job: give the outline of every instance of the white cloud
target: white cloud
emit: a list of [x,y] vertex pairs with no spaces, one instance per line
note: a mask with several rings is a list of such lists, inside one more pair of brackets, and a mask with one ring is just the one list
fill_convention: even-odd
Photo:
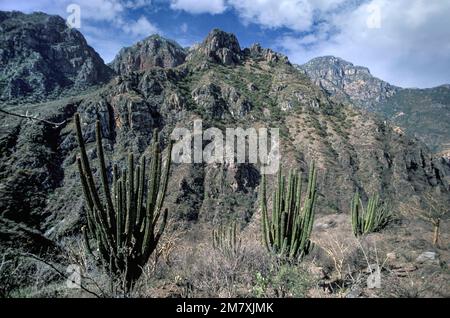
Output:
[[267,28],[274,28],[285,27],[297,31],[304,31],[310,29],[313,25],[317,13],[323,13],[334,9],[346,1],[344,0],[255,0],[251,1],[233,0],[229,0],[228,4],[233,7],[245,24],[251,23],[255,23]]
[[124,2],[124,5],[126,8],[134,10],[149,6],[153,3],[152,2],[151,0],[128,0]]
[[146,18],[142,16],[136,21],[128,24],[124,24],[122,28],[125,32],[135,37],[143,37],[148,36],[155,33],[159,33],[160,32],[157,27],[153,24]]
[[87,19],[93,21],[104,21],[113,22],[117,20],[121,15],[124,12],[125,8],[122,3],[118,0],[78,0],[74,1],[60,1],[63,2],[69,3],[73,2],[79,5],[81,10],[81,19]]
[[225,0],[171,0],[170,7],[174,10],[182,10],[194,14],[208,13],[213,14],[218,14],[223,13],[226,9]]
[[[395,1],[383,0],[372,0],[359,5],[349,7],[322,16],[323,22],[322,27],[313,24],[309,30],[311,34],[306,36],[293,33],[284,35],[277,40],[276,45],[287,53],[291,60],[297,63],[303,63],[312,58],[324,55],[333,55],[341,57],[356,64],[369,67],[373,74],[394,84],[406,87],[427,87],[436,86],[450,81],[450,41],[450,1],[399,0]],[[373,8],[378,8],[380,15],[379,28],[371,28],[371,16],[374,12]]]

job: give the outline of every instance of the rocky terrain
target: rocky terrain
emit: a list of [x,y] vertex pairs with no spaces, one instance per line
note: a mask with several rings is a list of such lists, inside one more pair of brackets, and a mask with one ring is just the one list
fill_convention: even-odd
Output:
[[[433,229],[406,207],[421,199],[423,194],[431,189],[439,189],[443,193],[449,191],[450,165],[444,160],[435,158],[425,144],[403,133],[381,118],[350,103],[330,98],[330,91],[345,84],[312,81],[304,72],[290,63],[287,57],[256,45],[243,49],[234,35],[213,29],[201,44],[185,50],[175,43],[157,36],[152,36],[120,52],[110,66],[117,75],[102,87],[95,86],[110,75],[109,69],[92,49],[84,49],[85,56],[78,59],[72,54],[63,54],[59,63],[70,66],[73,61],[89,63],[88,77],[83,66],[68,68],[67,77],[73,81],[66,86],[59,83],[59,79],[37,67],[36,74],[40,79],[30,92],[19,91],[17,97],[38,95],[46,79],[54,79],[51,87],[68,87],[72,85],[93,85],[84,93],[40,103],[4,103],[3,108],[11,112],[25,112],[61,124],[55,125],[0,114],[0,235],[2,252],[17,250],[50,253],[50,258],[64,253],[79,259],[81,225],[85,224],[85,208],[75,159],[78,153],[73,118],[75,111],[80,113],[89,157],[97,164],[94,121],[101,120],[107,160],[124,163],[128,150],[137,156],[148,153],[153,129],[157,129],[164,141],[164,147],[174,127],[192,128],[194,119],[203,119],[203,128],[280,127],[282,165],[285,170],[294,167],[306,172],[313,159],[318,167],[319,203],[316,233],[335,231],[349,240],[352,235],[343,234],[349,226],[349,204],[355,190],[359,190],[364,198],[377,192],[389,203],[397,218],[387,231],[370,238],[369,243],[382,242],[383,253],[393,252],[407,245],[410,252],[401,253],[393,263],[400,271],[412,264],[417,256],[432,249],[434,259],[414,272],[419,276],[436,272],[439,282],[448,278],[447,260],[449,256],[448,249],[434,250],[428,238]],[[261,179],[258,165],[252,164],[174,164],[170,176],[168,196],[165,203],[169,210],[172,227],[167,236],[176,246],[175,266],[167,259],[165,269],[158,272],[156,286],[143,295],[189,296],[184,288],[186,281],[196,285],[195,296],[246,296],[242,290],[225,293],[223,288],[214,292],[200,283],[207,276],[198,272],[199,265],[192,260],[205,262],[203,246],[208,243],[211,226],[235,219],[242,229],[247,247],[253,251],[241,268],[247,272],[257,270],[251,266],[266,264],[265,258],[260,256],[258,191]],[[13,289],[13,295],[53,296],[61,292],[57,280],[50,270],[32,263],[22,269],[44,277],[37,283],[26,279]],[[375,83],[376,89],[367,84],[367,92],[361,93],[357,87],[346,90],[345,94],[358,93],[358,99],[374,98],[380,101],[394,97],[399,89],[371,78],[366,69],[335,71],[353,76],[360,75]],[[39,22],[56,34],[67,31],[80,43],[86,43],[80,33],[60,27],[58,18],[37,14]],[[334,271],[316,263],[321,282]],[[36,15],[27,16],[16,13],[0,13],[1,17],[16,16],[18,20],[36,19]],[[46,66],[55,55],[41,55],[39,63]],[[447,225],[444,225],[442,240],[448,243]],[[50,48],[53,42],[53,37],[39,45]],[[360,250],[356,242],[351,252],[356,255]],[[174,272],[174,268],[185,268],[185,273]],[[3,94],[9,102],[11,96],[6,89]],[[332,242],[332,236],[323,235],[316,240],[327,238]],[[58,252],[63,246],[71,252]],[[191,281],[197,275],[202,278],[197,282]],[[362,290],[358,295],[371,296]],[[327,257],[318,252],[317,258]],[[253,275],[248,282],[255,284]],[[269,188],[274,178],[269,177]],[[214,268],[205,263],[203,268]],[[27,58],[22,69],[27,68]]]
[[297,68],[302,71],[317,85],[323,88],[329,94],[341,100],[349,100],[369,110],[376,110],[378,103],[387,100],[398,92],[400,88],[392,85],[373,76],[368,68],[360,66],[356,66],[340,58],[332,56],[324,56],[315,58]]
[[125,74],[138,71],[145,71],[155,67],[168,68],[172,68],[184,63],[187,54],[185,50],[176,43],[161,37],[158,35],[152,35],[130,47],[122,49],[114,60],[110,65],[113,70],[118,74]]
[[418,138],[430,147],[431,151],[447,153],[450,149],[450,136],[448,132],[450,128],[450,85],[444,85],[434,88],[427,89],[403,88],[397,87],[373,76],[367,68],[355,65],[339,58],[330,56],[316,58],[298,67],[303,72],[317,85],[321,87],[333,98],[342,102],[346,101],[375,112],[385,117],[409,134]]
[[52,16],[42,13],[36,13],[28,15],[18,12],[0,12],[0,101],[10,103],[14,101],[21,102],[25,101],[32,102],[44,100],[48,97],[56,98],[69,91],[74,93],[94,85],[107,82],[113,76],[113,71],[104,64],[100,56],[89,46],[80,32],[67,26],[65,20],[57,16]]

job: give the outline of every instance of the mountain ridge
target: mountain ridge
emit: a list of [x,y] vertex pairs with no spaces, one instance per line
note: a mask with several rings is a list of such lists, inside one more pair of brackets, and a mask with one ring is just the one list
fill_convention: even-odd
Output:
[[15,100],[19,102],[34,102],[58,96],[71,91],[75,93],[93,86],[103,84],[109,81],[113,75],[112,70],[107,67],[97,52],[88,45],[82,34],[78,31],[68,27],[65,20],[59,16],[42,13],[25,14],[17,11],[12,12],[0,12],[0,101],[10,103]]
[[333,98],[341,102],[350,102],[381,115],[402,128],[407,132],[423,141],[435,152],[449,151],[450,137],[447,131],[450,131],[450,84],[445,84],[432,88],[419,89],[415,88],[404,88],[392,85],[371,75],[370,70],[365,67],[357,66],[343,59],[332,56],[317,57],[302,65],[296,66],[304,73],[317,85],[321,86]]
[[[410,211],[403,208],[419,200],[430,190],[449,191],[450,165],[434,157],[422,142],[398,131],[393,125],[367,110],[333,99],[324,88],[314,84],[306,74],[300,71],[283,55],[258,45],[243,49],[234,35],[218,30],[212,30],[202,43],[186,52],[184,63],[178,63],[165,43],[161,43],[163,49],[141,49],[136,45],[118,55],[116,63],[118,72],[109,82],[83,94],[41,103],[33,103],[10,106],[9,110],[39,114],[40,118],[63,123],[56,127],[41,122],[0,115],[0,209],[2,217],[34,229],[52,241],[75,246],[81,241],[81,229],[86,221],[85,205],[76,160],[79,154],[73,117],[75,111],[80,114],[87,154],[92,163],[95,179],[99,178],[95,123],[100,120],[102,140],[110,179],[112,162],[117,163],[119,169],[124,168],[130,151],[138,158],[143,155],[148,157],[154,131],[160,135],[163,155],[167,156],[168,143],[174,128],[192,129],[194,120],[202,120],[204,129],[213,127],[223,132],[228,128],[279,128],[282,171],[293,168],[305,173],[314,161],[318,171],[318,199],[317,217],[323,220],[329,218],[335,223],[349,221],[349,206],[356,190],[364,200],[375,194],[391,204],[390,208],[398,219],[385,232],[376,234],[385,237],[388,248],[398,248],[397,243],[402,240],[416,250],[430,246],[422,239],[423,223]],[[211,238],[205,229],[232,221],[251,234],[253,244],[257,243],[260,215],[258,195],[261,184],[261,172],[258,164],[250,163],[173,163],[170,174],[167,195],[163,205],[170,211],[170,223],[188,233],[182,240],[199,247]],[[19,231],[6,231],[0,226],[0,250],[9,248],[31,250],[37,243]],[[276,180],[274,176],[268,176],[268,193],[273,192]],[[151,47],[157,39],[149,37],[142,47]],[[165,62],[158,65],[158,58]],[[26,284],[36,283],[31,279]]]

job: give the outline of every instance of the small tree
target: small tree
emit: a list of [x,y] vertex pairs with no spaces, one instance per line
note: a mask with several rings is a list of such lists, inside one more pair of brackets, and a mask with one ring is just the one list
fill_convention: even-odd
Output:
[[432,240],[433,246],[439,246],[440,234],[440,230],[442,221],[448,218],[450,214],[450,195],[447,191],[443,192],[430,190],[424,194],[421,201],[422,205],[422,209],[420,209],[420,216],[424,219],[429,222],[433,225],[433,238]]

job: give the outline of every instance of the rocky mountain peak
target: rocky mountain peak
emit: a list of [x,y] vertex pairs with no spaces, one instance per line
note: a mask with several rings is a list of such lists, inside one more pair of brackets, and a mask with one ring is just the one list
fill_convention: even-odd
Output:
[[218,29],[213,29],[208,35],[201,45],[200,44],[197,50],[199,52],[215,62],[221,63],[225,65],[230,65],[238,63],[242,59],[242,54],[240,45],[235,35],[231,33],[228,33]]
[[434,151],[448,151],[450,122],[449,112],[450,108],[450,85],[445,84],[435,88],[423,89],[406,89],[395,86],[373,76],[368,68],[355,65],[340,58],[332,56],[325,56],[316,58],[297,68],[303,72],[316,84],[325,90],[335,100],[348,102],[375,112],[392,121],[407,133],[413,135],[425,143]]
[[37,101],[58,95],[69,90],[79,91],[93,85],[107,82],[113,76],[113,71],[106,66],[101,58],[88,44],[80,32],[67,26],[63,18],[42,13],[25,14],[20,12],[0,12],[0,100],[8,101],[19,100]]
[[262,48],[260,44],[259,43],[255,43],[249,48],[244,49],[244,53],[254,59],[262,59],[268,62],[280,62],[278,61],[291,64],[286,56],[280,53],[276,52],[271,49],[267,48]]
[[391,97],[400,89],[392,85],[373,76],[370,72],[368,68],[355,65],[338,57],[331,56],[317,57],[298,67],[302,71],[317,85],[321,87],[331,95],[341,100],[350,100],[360,106],[371,109],[376,104]]
[[158,35],[151,35],[145,39],[136,43],[135,45],[122,49],[110,65],[118,74],[124,74],[136,71],[144,71],[154,67],[169,68],[175,67],[185,62],[186,55],[186,51],[179,45],[175,42],[164,38]]

